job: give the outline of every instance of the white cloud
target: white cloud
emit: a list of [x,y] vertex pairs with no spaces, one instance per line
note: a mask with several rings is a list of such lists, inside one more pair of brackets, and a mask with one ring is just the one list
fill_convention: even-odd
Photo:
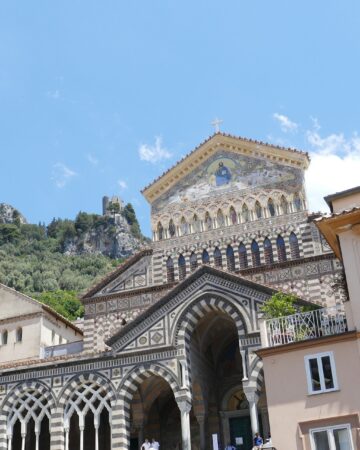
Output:
[[61,188],[65,187],[68,182],[75,176],[78,174],[64,164],[59,162],[53,165],[52,179],[57,187]]
[[286,116],[282,114],[277,113],[273,113],[273,118],[279,122],[282,131],[286,133],[289,132],[293,132],[297,131],[298,127],[298,124],[292,121]]
[[126,182],[127,181],[122,180],[118,180],[118,182],[117,182],[121,190],[122,188],[123,190],[128,188],[128,186]]
[[87,160],[89,161],[91,165],[96,166],[98,165],[99,161],[94,155],[90,154],[87,155]]
[[314,130],[307,131],[307,139],[312,149],[310,153],[311,162],[306,174],[306,182],[309,204],[309,209],[313,211],[328,211],[328,207],[323,199],[324,196],[340,191],[351,188],[360,184],[360,139],[356,133],[351,138],[346,138],[343,133],[333,134],[323,137],[319,133],[320,128],[317,121]]
[[138,151],[141,160],[146,161],[153,163],[157,163],[157,162],[171,158],[172,155],[166,148],[162,147],[162,137],[155,137],[155,145],[141,144]]

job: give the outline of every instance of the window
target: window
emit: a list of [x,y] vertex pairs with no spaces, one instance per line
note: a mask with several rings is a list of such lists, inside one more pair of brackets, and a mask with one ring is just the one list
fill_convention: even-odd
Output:
[[240,265],[240,269],[245,269],[248,267],[248,263],[246,246],[242,243],[239,246],[239,255]]
[[178,259],[179,276],[179,280],[183,280],[186,276],[186,264],[184,256],[181,254]]
[[162,240],[164,236],[163,235],[163,227],[160,221],[157,226],[158,240]]
[[344,425],[339,425],[330,427],[314,429],[310,429],[311,443],[312,450],[354,450],[351,433],[351,429],[349,423]]
[[281,198],[281,207],[283,214],[288,214],[289,212],[288,203],[285,197],[283,195]]
[[192,254],[191,252],[190,259],[190,270],[193,271],[197,268],[198,264],[197,259],[197,255],[193,252]]
[[259,246],[255,240],[253,240],[251,246],[252,259],[252,263],[253,267],[257,267],[261,265],[260,254]]
[[221,210],[219,209],[217,213],[217,227],[223,227],[225,225],[225,221],[224,216]]
[[21,327],[17,329],[16,332],[16,342],[21,342],[22,340],[23,334],[22,329]]
[[174,237],[176,232],[175,226],[173,220],[171,219],[169,223],[169,233],[170,237]]
[[271,241],[270,242],[269,238],[266,238],[264,241],[264,254],[265,264],[273,264],[274,260],[273,257],[273,253]]
[[237,214],[234,208],[235,207],[231,207],[230,209],[230,213],[229,215],[231,224],[235,225],[236,223],[237,225]]
[[174,282],[174,266],[173,261],[171,257],[170,256],[167,260],[166,264],[167,272],[167,282]]
[[336,390],[338,390],[336,375],[335,364],[332,351],[315,355],[305,356],[305,363],[308,387],[309,394],[313,394],[329,392]]
[[273,200],[270,198],[268,201],[268,209],[271,217],[275,216],[275,208]]
[[301,201],[300,197],[298,193],[297,192],[294,196],[294,207],[296,211],[300,211],[302,208]]
[[287,260],[286,251],[285,242],[282,236],[280,235],[278,235],[276,243],[277,247],[278,261],[280,262],[284,262]]
[[200,222],[196,214],[195,214],[193,218],[193,224],[192,222],[193,232],[199,232],[201,231],[201,227]]
[[209,213],[207,212],[206,211],[205,220],[205,229],[208,231],[212,229],[212,220]]
[[259,202],[257,201],[256,200],[255,206],[255,210],[256,216],[258,219],[262,218],[262,208]]
[[242,209],[242,218],[243,222],[248,222],[249,220],[249,210],[246,204],[243,204]]
[[8,332],[9,331],[5,330],[2,332],[1,339],[1,345],[7,345],[8,341]]
[[204,248],[202,255],[202,263],[205,264],[209,264],[210,260],[210,258],[208,253]]
[[54,330],[52,330],[52,344],[56,343],[55,342],[55,339],[56,335]]
[[235,270],[235,260],[233,248],[229,245],[228,246],[226,251],[227,263],[227,269],[232,272]]
[[182,216],[181,223],[181,232],[182,236],[187,235],[188,233],[188,225],[185,218],[183,217]]
[[222,257],[220,249],[217,247],[216,246],[214,253],[214,261],[215,267],[222,268]]
[[294,259],[299,259],[300,257],[300,252],[299,248],[298,239],[295,233],[293,232],[292,231],[289,237],[290,249],[291,258]]

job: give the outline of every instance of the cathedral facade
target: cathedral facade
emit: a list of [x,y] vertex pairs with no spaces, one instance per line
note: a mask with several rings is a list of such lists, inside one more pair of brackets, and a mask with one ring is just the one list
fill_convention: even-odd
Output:
[[29,361],[1,368],[0,381],[0,449],[15,450],[79,450],[137,449],[145,437],[155,437],[164,449],[209,449],[215,436],[222,446],[241,438],[245,449],[251,448],[251,435],[259,430],[265,435],[270,432],[267,414],[266,392],[260,360],[255,353],[260,345],[258,314],[261,305],[278,289],[294,292],[301,299],[326,306],[341,302],[341,293],[333,287],[343,269],[314,225],[308,212],[303,175],[309,164],[308,154],[302,152],[216,133],[142,191],[151,206],[152,244],[128,260],[84,295],[84,349],[82,353]]

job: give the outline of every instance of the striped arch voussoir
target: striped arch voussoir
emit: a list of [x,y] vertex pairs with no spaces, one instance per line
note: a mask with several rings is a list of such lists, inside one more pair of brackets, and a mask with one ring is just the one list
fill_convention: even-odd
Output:
[[56,404],[55,399],[49,387],[42,383],[38,381],[30,381],[19,384],[12,389],[4,401],[1,408],[3,413],[7,414],[11,411],[15,400],[20,398],[27,392],[31,391],[35,391],[43,395],[46,399],[49,410],[52,410]]
[[257,357],[251,365],[249,369],[249,379],[247,383],[248,386],[254,388],[257,392],[261,392],[264,382],[263,368],[263,364],[260,358]]
[[183,313],[178,320],[175,337],[175,345],[183,345],[187,348],[190,343],[192,334],[199,321],[209,313],[214,311],[218,311],[224,313],[232,319],[236,326],[239,336],[245,334],[245,328],[243,319],[239,310],[226,299],[214,296],[199,299],[187,307],[187,308]]
[[171,388],[176,399],[179,396],[180,392],[179,384],[177,380],[174,375],[170,372],[163,366],[159,364],[150,364],[148,365],[144,364],[143,366],[137,367],[126,375],[126,377],[120,385],[118,391],[119,389],[120,396],[125,398],[128,403],[130,403],[135,393],[142,382],[153,375],[158,376],[162,378],[167,381]]
[[73,377],[63,389],[59,397],[59,406],[63,408],[67,401],[78,388],[84,384],[90,382],[96,383],[98,385],[103,387],[108,390],[110,402],[114,402],[116,399],[116,394],[114,389],[111,384],[111,382],[101,375],[96,373],[86,373]]

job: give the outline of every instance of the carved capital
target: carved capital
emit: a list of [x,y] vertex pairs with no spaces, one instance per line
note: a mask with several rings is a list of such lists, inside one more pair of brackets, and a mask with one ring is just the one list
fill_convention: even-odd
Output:
[[177,404],[181,413],[189,413],[191,410],[192,406],[190,402],[188,400],[184,399],[179,399],[181,400],[177,400]]

